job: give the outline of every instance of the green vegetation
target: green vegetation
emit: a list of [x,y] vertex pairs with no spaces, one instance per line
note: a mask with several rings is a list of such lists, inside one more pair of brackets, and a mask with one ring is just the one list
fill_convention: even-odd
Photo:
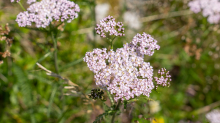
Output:
[[[101,48],[109,46],[108,42],[96,36],[94,28],[96,23],[95,16],[95,5],[109,1],[99,0],[95,1],[91,0],[74,0],[80,7],[79,17],[71,22],[64,25],[64,31],[58,34],[57,45],[58,49],[57,54],[57,62],[59,69],[59,75],[78,85],[82,93],[74,93],[64,87],[69,86],[66,81],[46,74],[47,73],[35,64],[39,63],[49,70],[56,73],[53,53],[55,49],[50,35],[40,30],[34,30],[19,27],[15,21],[17,14],[23,10],[18,4],[12,3],[8,0],[0,1],[0,25],[4,27],[7,22],[11,31],[7,36],[14,39],[10,48],[11,56],[6,58],[0,58],[4,63],[0,65],[0,122],[7,123],[41,123],[45,122],[64,123],[81,123],[97,121],[102,118],[101,122],[111,122],[111,117],[102,115],[104,113],[109,114],[108,110],[111,104],[109,99],[106,106],[101,100],[86,99],[84,94],[88,95],[93,88],[97,88],[94,81],[93,74],[82,59],[87,51],[91,51],[95,48]],[[139,100],[128,101],[126,106],[120,107],[127,109],[116,113],[115,121],[122,122],[127,122],[119,119],[125,119],[131,122],[139,121],[139,123],[152,122],[154,118],[166,123],[175,123],[181,121],[195,121],[208,122],[204,115],[213,109],[220,107],[220,59],[219,24],[209,24],[206,18],[201,15],[201,13],[193,14],[187,6],[187,2],[178,0],[149,0],[149,2],[138,3],[132,4],[137,11],[141,16],[142,27],[139,29],[131,29],[125,23],[125,37],[115,38],[114,49],[122,47],[124,43],[130,42],[137,33],[145,32],[153,36],[158,42],[160,49],[151,57],[147,57],[144,61],[149,61],[155,69],[165,68],[170,71],[172,77],[172,81],[169,88],[159,88],[150,95],[150,99],[142,96],[137,99]],[[127,11],[133,11],[131,5],[127,3],[116,4],[118,0],[108,3],[111,5],[109,14],[113,16],[118,20],[123,22],[123,14]],[[151,101],[158,101],[160,109],[157,113],[152,113],[149,103]],[[6,43],[0,40],[0,52],[5,51]],[[23,0],[25,8],[28,7]],[[106,92],[104,97],[108,98]]]

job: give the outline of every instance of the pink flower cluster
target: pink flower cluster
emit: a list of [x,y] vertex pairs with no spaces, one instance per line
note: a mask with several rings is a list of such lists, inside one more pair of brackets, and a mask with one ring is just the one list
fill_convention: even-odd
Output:
[[141,94],[145,95],[149,97],[152,89],[154,89],[153,78],[153,68],[149,62],[144,62],[144,55],[153,55],[155,49],[159,50],[159,45],[156,45],[157,41],[147,34],[143,33],[142,35],[138,34],[134,37],[132,42],[128,44],[124,44],[123,48],[119,48],[115,51],[111,50],[108,53],[106,48],[100,49],[95,49],[91,52],[87,52],[84,58],[84,60],[87,64],[91,71],[95,73],[94,77],[97,85],[104,89],[107,89],[110,93],[114,95],[114,100],[116,101],[119,99],[124,100],[124,99],[128,100],[136,96],[140,96]]
[[202,12],[202,13],[204,17],[208,17],[208,21],[212,24],[216,24],[219,23],[220,17],[220,1],[218,0],[192,0],[194,1],[190,1],[188,4],[188,6],[191,8],[189,9],[195,13]]
[[117,22],[116,24],[115,19],[114,17],[113,19],[113,17],[109,15],[110,16],[103,18],[105,19],[100,20],[100,24],[97,24],[95,29],[97,34],[98,34],[102,37],[106,37],[106,34],[118,36],[122,36],[126,35],[124,33],[124,28],[122,28],[123,26],[122,22]]
[[162,68],[162,69],[158,71],[158,73],[160,77],[158,78],[159,77],[154,77],[156,82],[157,82],[157,84],[156,88],[159,86],[164,86],[162,87],[169,86],[170,85],[171,77],[171,75],[169,75],[169,71],[165,71],[167,70],[164,68]]
[[[16,20],[18,24],[20,27],[31,26],[32,23],[36,23],[35,24],[37,28],[41,27],[46,28],[53,20],[58,21],[64,22],[65,20],[69,23],[74,19],[78,17],[78,13],[80,10],[79,6],[73,2],[66,0],[41,0],[43,1],[33,3],[27,10],[27,11],[19,13]],[[30,3],[34,0],[28,2],[30,2]]]
[[159,47],[161,46],[157,45],[157,41],[152,37],[151,36],[151,35],[144,33],[141,35],[142,34],[138,34],[135,36],[134,37],[131,43],[133,47],[133,49],[134,47],[136,51],[140,52],[140,54],[142,54],[152,56],[154,54],[154,50],[156,49],[158,50],[161,48]]

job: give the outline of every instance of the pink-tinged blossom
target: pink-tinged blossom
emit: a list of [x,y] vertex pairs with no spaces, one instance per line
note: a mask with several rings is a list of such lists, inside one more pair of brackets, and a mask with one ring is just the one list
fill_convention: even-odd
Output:
[[[94,78],[97,85],[104,89],[107,89],[110,93],[114,95],[114,100],[116,101],[119,99],[124,100],[124,99],[128,100],[133,98],[137,96],[144,95],[149,97],[152,89],[154,89],[153,78],[153,68],[149,62],[144,62],[144,55],[153,55],[152,49],[159,49],[159,46],[155,40],[149,35],[144,33],[143,35],[137,35],[140,37],[136,41],[137,43],[133,42],[126,44],[121,48],[119,48],[115,51],[111,50],[108,52],[106,52],[106,49],[95,49],[91,52],[87,52],[83,61],[87,62],[89,69],[95,73]],[[150,49],[148,53],[142,52],[144,53],[140,52],[140,48],[144,48],[142,47]]]
[[154,77],[154,78],[157,83],[156,89],[158,86],[164,86],[162,87],[169,86],[170,85],[171,77],[172,76],[168,73],[170,72],[165,70],[167,69],[163,68],[162,69],[158,71],[158,76],[160,77]]
[[131,47],[135,49],[133,50],[136,50],[139,54],[143,55],[147,55],[152,56],[154,53],[155,48],[157,50],[161,49],[160,48],[159,44],[158,46],[157,44],[157,40],[154,39],[151,35],[144,33],[142,35],[140,34],[135,35],[131,43],[132,44]]
[[202,13],[204,17],[208,17],[208,22],[212,24],[216,24],[219,23],[220,17],[220,1],[218,0],[192,0],[194,1],[190,1],[188,4],[188,6],[191,8],[189,9],[195,13],[197,13],[202,12]]
[[[78,17],[78,13],[80,10],[79,6],[73,2],[66,0],[42,0],[42,1],[31,4],[27,11],[19,13],[16,20],[18,24],[20,27],[31,26],[32,23],[34,23],[37,28],[41,27],[45,28],[53,21],[59,21],[63,22],[66,21],[69,23],[73,20]],[[27,2],[31,3],[37,0],[30,0]]]
[[116,24],[115,19],[114,17],[113,19],[113,17],[109,15],[110,16],[103,18],[105,19],[100,20],[100,24],[97,24],[95,29],[97,34],[98,34],[102,37],[106,37],[106,35],[110,35],[111,37],[111,35],[118,36],[124,36],[125,34],[124,35],[124,30],[122,22],[117,22]]

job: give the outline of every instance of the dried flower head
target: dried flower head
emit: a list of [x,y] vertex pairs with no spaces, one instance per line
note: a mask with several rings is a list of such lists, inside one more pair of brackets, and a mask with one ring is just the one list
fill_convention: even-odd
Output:
[[31,26],[34,22],[37,28],[41,27],[44,28],[45,28],[53,21],[59,21],[63,22],[66,21],[69,23],[73,20],[78,17],[78,13],[80,10],[79,6],[73,2],[72,1],[64,0],[42,0],[42,1],[31,4],[27,11],[19,13],[16,20],[18,24],[20,27]]
[[105,19],[100,20],[100,24],[97,24],[95,29],[97,34],[98,34],[102,37],[106,37],[106,35],[110,35],[111,37],[111,35],[118,36],[124,36],[125,34],[124,35],[124,30],[122,22],[117,22],[116,24],[115,19],[114,17],[113,19],[113,17],[109,15],[110,16],[103,18]]
[[3,64],[3,61],[0,61],[0,65]]
[[189,9],[195,13],[202,12],[202,13],[204,17],[208,17],[208,21],[212,24],[216,24],[219,23],[220,17],[220,1],[218,0],[192,0],[194,1],[190,1],[188,4],[188,6],[191,8]]
[[[8,24],[6,24],[4,28],[4,30],[0,25],[0,41],[5,41],[6,43],[6,48],[4,49],[7,49],[3,52],[0,52],[0,57],[1,55],[4,59],[5,58],[11,55],[10,51],[10,47],[12,43],[12,39],[7,37],[8,33],[9,35],[10,30],[8,26]],[[0,64],[4,63],[2,62],[4,61],[0,61]]]
[[[5,36],[3,35],[8,35],[10,31],[9,26],[8,28],[8,23],[6,23],[4,30],[0,24],[0,32],[1,40],[5,40]],[[1,38],[4,37],[3,39]]]
[[95,99],[99,99],[103,100],[104,98],[104,91],[100,89],[92,89],[90,95],[89,93],[89,98],[93,99],[97,100]]

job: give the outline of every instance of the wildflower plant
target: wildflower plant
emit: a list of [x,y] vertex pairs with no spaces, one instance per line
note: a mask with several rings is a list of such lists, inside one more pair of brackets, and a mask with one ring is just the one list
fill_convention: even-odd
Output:
[[59,35],[59,32],[63,30],[64,29],[60,26],[64,26],[64,23],[69,23],[73,20],[78,17],[78,13],[80,10],[79,6],[73,2],[68,0],[40,0],[39,2],[35,0],[27,0],[27,3],[31,5],[29,6],[26,11],[19,0],[15,1],[11,0],[11,2],[18,2],[21,7],[23,8],[24,12],[20,12],[17,16],[16,21],[20,27],[24,27],[30,29],[36,30],[37,31],[44,32],[50,36],[54,44],[54,57],[56,72],[59,73],[57,62],[57,39]]
[[[21,27],[33,30],[38,31],[45,34],[50,38],[53,43],[53,50],[50,51],[49,54],[53,54],[54,66],[56,73],[52,74],[54,76],[60,78],[57,80],[67,80],[60,77],[59,76],[59,69],[57,53],[58,51],[57,44],[57,40],[60,34],[64,29],[65,28],[63,28],[66,23],[70,23],[73,20],[78,17],[78,13],[80,10],[79,6],[73,2],[68,0],[26,0],[29,5],[29,6],[26,10],[21,3],[20,0],[11,0],[11,2],[17,2],[21,7],[24,11],[19,13],[15,21],[17,22],[19,27]],[[59,85],[60,84],[55,84],[55,85],[52,90],[55,94]],[[46,54],[41,58],[37,61],[42,61],[42,59],[44,59],[48,56],[50,55]],[[52,104],[53,98],[54,98],[53,93],[51,93],[50,104]],[[48,112],[48,116],[50,116],[51,105],[49,105]]]
[[34,23],[37,28],[41,28],[39,27],[45,28],[50,25],[52,21],[58,21],[63,22],[65,21],[69,23],[73,20],[78,17],[78,13],[80,10],[79,6],[73,2],[66,0],[41,0],[43,1],[33,3],[33,1],[27,1],[29,2],[27,3],[32,3],[28,8],[27,7],[27,11],[21,12],[17,15],[17,17],[16,21],[20,27],[23,27],[30,26]]
[[[156,40],[149,34],[144,33],[142,34],[138,34],[134,36],[133,40],[129,43],[124,44],[122,48],[118,48],[115,52],[113,49],[113,42],[111,45],[111,49],[107,50],[106,48],[100,49],[95,49],[92,51],[85,54],[84,60],[91,71],[93,71],[95,75],[94,76],[97,87],[98,86],[107,92],[112,104],[114,108],[110,108],[108,112],[104,113],[108,115],[112,115],[112,123],[114,122],[115,115],[118,110],[123,100],[125,106],[129,100],[136,98],[142,95],[149,97],[151,92],[155,87],[154,81],[156,83],[156,87],[159,86],[164,86],[162,87],[168,86],[171,80],[169,73],[165,68],[158,71],[159,77],[153,77],[153,68],[150,64],[150,62],[145,62],[144,59],[145,55],[152,56],[155,50],[159,50],[160,46],[158,45]],[[116,32],[122,30],[124,31],[123,24],[119,22],[120,26],[116,29],[115,28],[116,23],[114,17],[109,16],[100,21],[100,24],[97,24],[96,32],[102,37],[106,37],[106,35],[116,35],[113,38],[108,40],[111,42],[118,36],[124,36],[124,34],[120,34],[123,32]]]

